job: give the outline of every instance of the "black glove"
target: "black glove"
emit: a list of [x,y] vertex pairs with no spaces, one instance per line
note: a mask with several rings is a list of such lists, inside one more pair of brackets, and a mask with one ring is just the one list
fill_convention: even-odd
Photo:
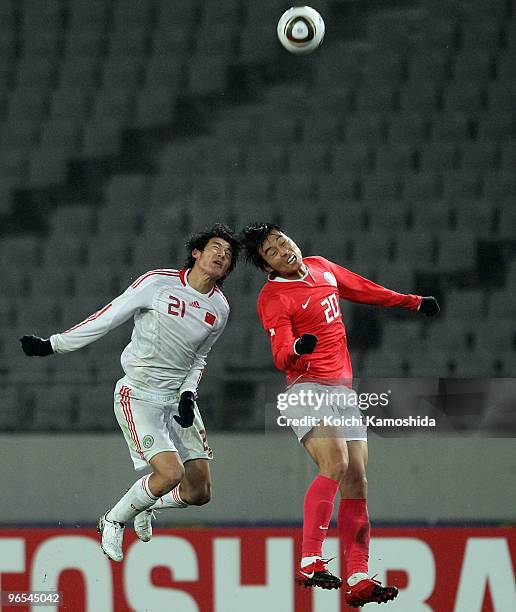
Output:
[[32,335],[26,335],[19,339],[22,345],[22,349],[27,356],[39,356],[41,357],[50,355],[54,353],[51,344],[50,340],[46,340],[36,336]]
[[419,311],[429,317],[433,316],[439,312],[440,308],[438,303],[435,297],[431,296],[426,296],[428,297],[423,297],[420,306]]
[[192,426],[194,421],[194,410],[195,406],[194,395],[191,391],[184,391],[181,395],[178,407],[179,416],[175,415],[173,417],[180,426],[184,428],[188,428]]
[[294,342],[294,346],[295,352],[299,355],[309,354],[313,353],[318,341],[317,335],[308,334],[304,334]]

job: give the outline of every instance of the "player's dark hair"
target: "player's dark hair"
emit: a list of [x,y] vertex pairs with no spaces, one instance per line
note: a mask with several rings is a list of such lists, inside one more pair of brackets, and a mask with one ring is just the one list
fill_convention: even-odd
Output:
[[187,259],[184,266],[192,269],[196,261],[192,254],[193,250],[203,251],[210,239],[215,238],[221,238],[230,244],[232,252],[231,261],[226,275],[222,278],[218,280],[216,284],[221,288],[224,281],[233,270],[237,263],[241,246],[240,240],[235,232],[225,224],[218,223],[204,231],[192,235],[186,243],[187,253]]
[[241,236],[241,241],[245,251],[246,260],[265,272],[267,264],[260,254],[259,250],[269,235],[274,230],[280,232],[281,230],[279,226],[273,223],[254,223],[245,227]]

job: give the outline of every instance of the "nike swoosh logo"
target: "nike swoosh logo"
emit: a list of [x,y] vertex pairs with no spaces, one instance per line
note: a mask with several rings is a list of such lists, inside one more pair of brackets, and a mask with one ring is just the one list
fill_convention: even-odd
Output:
[[302,304],[302,308],[305,309],[306,309],[311,299],[311,295],[306,302]]
[[324,530],[328,530],[329,527],[320,526],[320,529]]
[[311,577],[312,579],[315,573],[316,572],[307,573],[300,571],[301,574],[310,579]]
[[352,591],[351,590],[344,592],[348,595],[351,595],[352,593]]

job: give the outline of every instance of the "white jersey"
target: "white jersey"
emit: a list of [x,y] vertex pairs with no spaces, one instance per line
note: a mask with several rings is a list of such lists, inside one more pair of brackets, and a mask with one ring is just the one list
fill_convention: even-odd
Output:
[[76,350],[102,337],[108,332],[134,316],[134,327],[131,340],[122,353],[121,364],[127,378],[134,387],[165,392],[173,390],[196,392],[204,368],[207,354],[224,329],[229,315],[229,304],[218,286],[206,294],[199,293],[187,283],[188,270],[159,269],[148,272],[140,277],[121,295],[79,324],[60,334],[52,335],[49,340],[55,353],[65,353]]

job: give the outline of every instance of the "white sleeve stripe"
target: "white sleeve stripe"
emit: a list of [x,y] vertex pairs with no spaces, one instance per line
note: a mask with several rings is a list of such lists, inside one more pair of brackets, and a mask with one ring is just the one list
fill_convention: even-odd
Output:
[[179,277],[179,272],[176,271],[156,270],[147,273],[143,275],[138,279],[130,286],[133,288],[137,288],[144,280],[153,275],[157,275],[175,277]]
[[96,312],[88,317],[88,318],[69,329],[63,332],[64,333],[68,333],[94,320],[95,320],[109,309],[112,305],[112,302],[105,307],[101,310]]

